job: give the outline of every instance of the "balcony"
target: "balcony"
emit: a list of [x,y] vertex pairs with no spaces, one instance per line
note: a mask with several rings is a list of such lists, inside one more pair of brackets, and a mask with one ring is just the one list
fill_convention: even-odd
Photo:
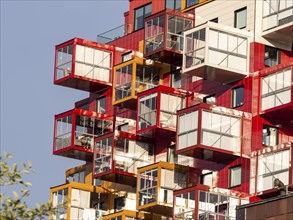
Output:
[[145,19],[145,40],[144,38],[145,52],[144,57],[156,60],[159,60],[165,63],[169,63],[174,65],[181,66],[182,61],[183,43],[183,32],[193,27],[194,15],[188,14],[173,10],[167,9],[163,11],[150,16]]
[[266,38],[274,40],[283,42],[283,43],[287,44],[290,49],[293,42],[293,35],[292,37],[293,29],[293,5],[291,0],[283,0],[269,1],[263,0],[263,14],[262,27],[263,29],[262,36]]
[[177,117],[176,114],[177,111],[186,107],[186,98],[187,94],[180,90],[167,87],[163,86],[159,86],[155,88],[138,94],[138,104],[137,129],[136,133],[139,135],[149,137],[154,137],[157,135],[163,135],[164,137],[175,136],[176,122]]
[[99,205],[103,202],[108,202],[108,197],[109,191],[106,190],[100,187],[80,183],[73,182],[69,183],[50,188],[51,199],[54,208],[56,206],[56,213],[52,217],[52,219],[97,219],[101,220],[103,215],[107,213],[107,211],[100,208]]
[[292,64],[286,65],[281,65],[269,68],[265,73],[261,72],[261,93],[260,100],[261,104],[260,109],[260,114],[268,120],[272,120],[277,119],[278,123],[283,122],[281,123],[293,122],[293,113],[292,115],[293,110],[292,91]]
[[[250,182],[250,194],[252,197],[256,197],[264,199],[284,194],[289,191],[293,191],[292,172],[292,158],[292,152],[293,146],[292,142],[288,142],[272,147],[267,147],[261,150],[254,151],[251,155]],[[278,184],[275,179],[279,179],[283,184]],[[287,186],[292,185],[289,187]]]
[[117,212],[107,215],[103,216],[103,220],[122,220],[143,219],[151,219],[151,214],[147,213],[140,212],[129,210],[124,210]]
[[189,107],[178,112],[177,132],[176,151],[179,155],[180,154],[200,159],[209,160],[215,162],[228,163],[241,156],[249,156],[250,152],[251,128],[251,115],[243,112],[222,107],[212,106],[208,104],[202,103],[201,104]]
[[239,80],[248,76],[249,72],[249,46],[251,33],[246,31],[226,26],[212,22],[211,21],[184,32],[184,43],[185,41],[183,57],[182,73],[194,76],[201,77],[208,80],[214,80],[223,83],[228,83]]
[[112,86],[111,82],[113,62],[113,55],[114,47],[78,38],[75,38],[71,40],[56,46],[55,55],[54,84],[59,85],[90,92],[94,92]]
[[140,138],[136,138],[135,134],[126,133],[121,131],[116,133],[116,135],[110,134],[105,137],[99,138],[95,140],[94,163],[93,173],[95,178],[99,178],[105,180],[115,182],[124,182],[129,185],[135,185],[135,179],[137,172],[137,168],[143,166],[147,165],[154,162],[154,147],[152,143],[148,142],[144,139]]
[[173,207],[173,190],[178,189],[185,188],[187,184],[188,171],[186,167],[181,166],[161,161],[160,162],[147,166],[138,169],[137,188],[137,210],[150,212],[152,213],[156,213],[167,216],[171,216]]
[[168,71],[168,67],[166,65],[155,62],[137,57],[133,59],[125,62],[114,67],[114,75],[113,98],[113,105],[117,105],[129,108],[136,109],[137,94],[140,92],[151,89],[159,85],[160,79],[164,73]]
[[80,109],[77,108],[55,116],[55,131],[53,149],[53,154],[76,159],[92,162],[94,145],[94,139],[109,133],[113,132],[113,117],[107,115]]
[[235,191],[226,189],[218,188],[213,188],[199,184],[193,187],[187,188],[180,190],[174,191],[174,207],[173,212],[175,220],[190,219],[220,219],[218,220],[227,219],[236,219],[236,208],[238,205],[247,204],[248,202],[248,195]]

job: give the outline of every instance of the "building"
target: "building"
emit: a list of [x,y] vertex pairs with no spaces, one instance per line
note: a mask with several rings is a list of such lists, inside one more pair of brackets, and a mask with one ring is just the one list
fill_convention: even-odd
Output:
[[[278,202],[292,207],[293,185],[293,148],[293,92],[292,88],[293,44],[293,5],[291,0],[237,0],[233,1],[203,0],[129,0],[129,11],[124,13],[124,25],[100,35],[97,42],[76,38],[56,46],[54,84],[90,92],[88,98],[76,102],[73,109],[55,116],[53,154],[80,160],[85,164],[67,171],[65,184],[51,188],[51,197],[54,205],[66,201],[65,205],[58,208],[54,219],[100,219],[119,220],[142,219],[219,219],[263,219],[271,217],[278,219],[292,215],[292,210],[276,212],[270,216],[257,217],[257,211]],[[121,34],[116,34],[121,28]]]

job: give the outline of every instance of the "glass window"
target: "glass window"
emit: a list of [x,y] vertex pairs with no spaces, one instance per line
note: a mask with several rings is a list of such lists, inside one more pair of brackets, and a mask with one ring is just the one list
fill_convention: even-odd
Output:
[[216,96],[215,95],[212,95],[204,97],[203,102],[211,105],[215,105],[216,101]]
[[229,187],[233,187],[241,185],[241,166],[235,166],[237,167],[233,167],[229,169]]
[[269,67],[274,66],[280,64],[280,51],[279,49],[268,46],[265,46],[264,65]]
[[186,8],[193,6],[199,3],[199,0],[186,0]]
[[143,205],[151,203],[156,201],[157,190],[158,176],[158,169],[156,168],[157,169],[148,170],[141,173],[140,172],[139,179],[139,205]]
[[278,144],[278,128],[267,125],[263,125],[262,140],[262,144],[266,146],[274,146]]
[[246,27],[247,23],[247,9],[246,7],[241,9],[240,9],[234,12],[234,27],[237,28],[242,29]]
[[211,171],[210,173],[202,174],[200,177],[200,183],[204,185],[213,186],[212,179],[213,174]]
[[116,198],[114,201],[114,208],[115,212],[117,212],[123,210],[125,205],[125,197],[119,197],[120,198]]
[[242,86],[232,89],[232,108],[234,108],[238,107],[243,106],[244,102],[244,88],[245,87]]
[[174,88],[180,88],[181,86],[181,75],[180,70],[177,70],[171,73],[171,87]]
[[124,54],[122,54],[122,62],[124,62],[128,61],[132,59],[132,51],[131,51],[129,52],[128,52]]
[[181,1],[183,0],[166,0],[165,3],[166,4],[165,7],[171,9],[175,10],[179,10],[180,12],[181,8]]
[[152,4],[148,4],[139,8],[135,9],[135,29],[133,30],[137,30],[140,29],[144,27],[144,18],[150,16],[152,11]]
[[103,97],[96,100],[96,112],[103,114],[107,113],[106,112],[106,97]]

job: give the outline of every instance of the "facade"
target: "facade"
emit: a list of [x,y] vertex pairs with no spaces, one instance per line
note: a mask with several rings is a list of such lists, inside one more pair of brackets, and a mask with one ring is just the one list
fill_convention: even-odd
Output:
[[[66,171],[65,183],[51,188],[51,198],[57,209],[54,219],[105,219],[109,220],[164,219],[186,220],[257,219],[280,219],[292,216],[293,181],[293,74],[293,3],[289,0],[240,0],[230,1],[208,0],[129,0],[129,11],[124,13],[124,24],[115,30],[115,34],[111,31],[98,35],[97,42],[76,38],[56,46],[54,84],[89,92],[88,98],[75,102],[73,109],[55,116],[53,154],[80,160],[82,165]],[[265,207],[280,206],[284,204],[292,209],[274,209],[271,214],[258,216],[257,212]]]

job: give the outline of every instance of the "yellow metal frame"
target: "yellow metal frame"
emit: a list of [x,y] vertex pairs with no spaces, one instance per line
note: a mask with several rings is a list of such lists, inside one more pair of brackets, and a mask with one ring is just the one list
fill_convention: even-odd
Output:
[[91,186],[92,182],[92,168],[90,164],[86,164],[82,165],[66,170],[66,181],[68,178],[68,176],[82,171],[85,171],[85,184],[90,184]]
[[66,212],[67,219],[70,219],[70,212],[71,202],[72,188],[91,192],[100,193],[110,193],[110,191],[98,186],[94,186],[92,185],[75,182],[71,182],[69,183],[68,183],[54,187],[53,186],[50,190],[50,199],[52,202],[53,198],[53,193],[57,191],[62,190],[67,188],[68,189],[68,193],[67,210],[67,214]]
[[[137,186],[136,197],[137,202],[136,209],[138,210],[157,205],[161,204],[158,202],[159,192],[161,184],[161,172],[162,168],[171,170],[175,170],[175,164],[162,161],[159,162],[145,167],[138,168]],[[146,204],[141,206],[139,206],[139,187],[140,178],[139,180],[140,174],[140,173],[149,170],[154,169],[157,168],[158,170],[158,177],[156,195],[156,201],[151,203]]]
[[[113,80],[112,95],[112,104],[115,105],[134,99],[137,99],[137,96],[135,95],[136,75],[137,64],[140,65],[145,65],[146,59],[138,57],[133,58],[133,59],[117,65],[114,68]],[[115,100],[115,95],[116,75],[116,70],[126,66],[129,66],[127,65],[131,65],[133,66],[132,71],[131,93],[131,95],[125,98],[119,100]],[[169,64],[162,63],[160,62],[154,61],[154,66],[157,67],[161,69],[160,74],[159,86],[163,84],[163,75],[166,73],[170,72],[170,68],[171,68]]]
[[212,1],[215,1],[213,0],[199,0],[199,3],[195,5],[188,7],[186,7],[186,0],[182,0],[181,5],[181,11],[184,12],[185,12],[194,8],[196,8],[201,6]]
[[128,217],[137,217],[141,219],[143,218],[145,214],[144,213],[130,210],[124,210],[122,211],[110,214],[107,215],[102,217],[103,220],[105,220],[118,217],[121,216],[122,216],[122,220],[125,220],[127,216]]

